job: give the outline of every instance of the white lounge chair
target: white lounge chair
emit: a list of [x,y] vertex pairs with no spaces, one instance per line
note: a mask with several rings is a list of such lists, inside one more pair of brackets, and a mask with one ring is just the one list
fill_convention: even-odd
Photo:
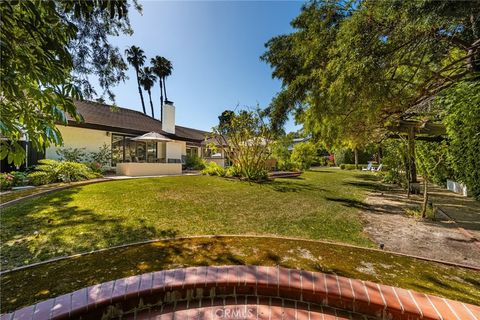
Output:
[[372,169],[372,167],[373,163],[371,162],[369,162],[367,166],[368,167],[362,167],[362,171],[371,171]]
[[372,168],[373,173],[374,172],[378,172],[382,170],[382,168],[383,164],[381,164],[376,168]]

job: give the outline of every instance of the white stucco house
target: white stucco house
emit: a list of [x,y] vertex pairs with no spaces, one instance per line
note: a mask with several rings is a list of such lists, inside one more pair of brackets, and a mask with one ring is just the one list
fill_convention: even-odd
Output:
[[[84,121],[78,122],[68,117],[68,125],[60,125],[56,126],[62,134],[63,145],[59,147],[53,146],[46,148],[44,157],[48,159],[59,159],[58,148],[83,148],[88,152],[98,152],[99,148],[105,145],[110,146],[112,153],[112,166],[116,167],[126,163],[154,163],[177,164],[176,166],[170,166],[177,168],[184,161],[186,156],[195,154],[209,161],[214,161],[224,165],[223,156],[208,149],[206,140],[211,133],[204,131],[175,125],[175,106],[168,101],[163,108],[163,122],[133,110],[90,101],[77,101],[76,105],[78,113],[82,115]],[[138,142],[131,139],[149,132],[156,132],[168,138],[170,142]],[[176,172],[164,172],[167,174]]]

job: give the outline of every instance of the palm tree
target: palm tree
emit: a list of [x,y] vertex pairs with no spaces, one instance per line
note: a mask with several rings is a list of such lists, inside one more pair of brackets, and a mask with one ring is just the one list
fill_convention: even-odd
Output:
[[163,114],[162,110],[164,101],[163,94],[165,94],[165,101],[168,101],[165,83],[166,77],[170,76],[172,72],[173,68],[172,63],[167,59],[161,56],[157,56],[151,59],[152,69],[153,73],[157,75],[159,79],[160,89],[160,94],[161,110],[160,108],[161,116],[161,120],[163,120]]
[[141,72],[140,79],[140,83],[142,86],[144,90],[148,92],[151,109],[152,114],[152,118],[154,118],[154,110],[152,101],[151,96],[151,90],[157,78],[153,73],[152,69],[149,67],[144,67],[144,68]]
[[144,51],[140,48],[136,46],[132,46],[124,51],[127,56],[127,59],[128,63],[134,67],[136,72],[137,82],[139,92],[141,99],[142,106],[144,114],[146,114],[146,112],[144,100],[143,95],[140,84],[140,69],[144,64],[146,57],[144,54]]

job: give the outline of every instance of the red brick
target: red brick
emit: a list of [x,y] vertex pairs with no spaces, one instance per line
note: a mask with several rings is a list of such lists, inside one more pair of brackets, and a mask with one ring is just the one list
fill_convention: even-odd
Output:
[[32,319],[35,305],[30,305],[32,306],[25,307],[16,311],[15,311],[14,315],[13,313],[8,315],[8,318],[5,314],[4,316],[3,314],[1,319],[4,320],[3,316],[4,317],[5,316],[5,319],[11,319],[13,315],[13,320],[15,320]]
[[368,304],[370,303],[370,299],[368,295],[367,289],[365,285],[362,281],[352,279],[351,281],[351,285],[352,285],[356,301],[360,301],[365,302]]
[[394,289],[398,296],[404,309],[404,312],[408,314],[415,315],[419,315],[421,314],[419,309],[415,303],[407,290],[399,288],[394,288]]
[[83,288],[72,293],[71,299],[71,315],[77,315],[87,310],[87,289]]
[[166,272],[164,271],[158,271],[153,273],[152,292],[166,291],[165,290],[165,278]]
[[274,305],[272,304],[270,307],[270,317],[271,319],[275,319],[282,320],[283,316],[283,308],[282,306]]
[[194,267],[190,267],[192,268],[186,268],[185,271],[185,277],[183,283],[183,288],[186,289],[194,288],[198,281],[197,276],[198,268]]
[[172,283],[171,282],[169,286],[172,290],[174,287],[175,289],[179,289],[183,287],[183,285],[185,278],[185,273],[186,273],[185,269],[181,268],[182,269],[175,269],[174,279]]
[[55,299],[52,309],[52,318],[54,318],[61,319],[68,318],[70,313],[71,307],[71,296],[72,295],[68,294],[67,295],[63,295],[56,298]]
[[165,290],[171,290],[172,288],[172,283],[173,285],[175,281],[175,277],[176,269],[172,269],[174,270],[167,270],[165,271],[164,282]]
[[119,279],[115,281],[114,287],[112,295],[112,301],[115,300],[123,299],[125,296],[125,295],[127,284],[125,280],[126,279]]
[[282,268],[284,267],[280,267],[278,268],[279,276],[279,285],[281,288],[285,288],[289,289],[290,275],[290,269]]
[[329,300],[332,298],[341,298],[341,294],[337,279],[335,275],[327,274],[326,275],[326,280],[325,278],[328,298]]
[[207,267],[207,271],[206,276],[205,286],[212,287],[210,286],[215,286],[217,278],[217,267]]
[[343,300],[346,300],[351,301],[355,300],[355,294],[353,290],[352,291],[352,286],[351,282],[349,278],[341,277],[337,277],[338,283],[340,287],[341,296]]
[[475,314],[464,304],[456,301],[444,299],[444,300],[450,307],[457,316],[462,320],[480,320],[479,314]]
[[434,304],[435,307],[440,313],[444,319],[456,319],[458,320],[457,317],[448,306],[445,302],[444,299],[434,296],[429,296],[430,301]]
[[231,286],[236,286],[239,284],[240,280],[240,278],[238,274],[238,270],[236,266],[228,266],[224,268],[226,268],[228,275],[227,280],[228,278],[228,284]]
[[401,303],[395,292],[393,287],[389,286],[380,285],[380,289],[386,302],[387,308],[393,310],[397,312],[403,313],[404,311],[403,305]]
[[228,269],[227,269],[223,267],[218,267],[220,268],[217,268],[216,278],[215,280],[216,286],[227,286],[228,284]]
[[292,290],[302,291],[302,283],[301,270],[293,269],[290,271],[289,288]]
[[412,294],[417,303],[417,305],[421,308],[423,317],[430,319],[442,320],[441,319],[441,317],[438,312],[426,296],[425,294],[412,291],[411,292]]
[[279,284],[278,281],[279,281],[279,277],[278,268],[274,267],[270,267],[269,269],[268,267],[268,287],[270,288],[277,289]]
[[256,267],[254,266],[249,265],[247,266],[239,266],[239,275],[241,275],[240,282],[240,284],[256,284]]
[[141,275],[139,289],[138,288],[139,294],[140,295],[145,294],[152,291],[154,273],[146,273]]
[[378,285],[376,283],[368,282],[364,282],[365,285],[368,291],[368,295],[370,299],[370,305],[385,307],[385,302],[382,294],[379,289]]
[[266,320],[270,319],[270,305],[268,304],[261,304],[257,306],[257,319],[262,320]]
[[302,275],[302,291],[305,292],[314,292],[314,280],[315,280],[313,275],[312,272],[303,270],[301,271]]
[[268,279],[269,267],[259,266],[257,268],[256,275],[257,283],[257,287],[268,287]]
[[464,307],[470,311],[474,316],[476,318],[479,320],[480,320],[480,307],[475,305],[467,304],[462,303]]
[[43,301],[35,305],[35,309],[33,315],[33,320],[41,320],[50,319],[50,317],[54,301],[54,299],[48,299],[50,300]]

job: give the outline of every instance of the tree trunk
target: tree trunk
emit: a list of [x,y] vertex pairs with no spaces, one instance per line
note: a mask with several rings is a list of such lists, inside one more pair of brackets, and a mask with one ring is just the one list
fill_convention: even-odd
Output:
[[354,151],[354,156],[355,168],[358,169],[358,150],[355,146]]
[[141,99],[142,106],[143,110],[143,112],[146,116],[146,110],[144,100],[143,94],[141,88],[139,77],[139,72],[137,68],[136,67],[136,71],[137,83],[139,92]]
[[163,121],[163,91],[163,87],[162,78],[160,77],[159,76],[160,93],[160,120]]
[[154,118],[154,109],[151,97],[151,91],[149,88],[148,92],[149,98],[151,109],[152,114],[152,118]]
[[163,85],[165,96],[165,101],[168,101],[166,87],[166,77],[164,77],[163,80]]
[[426,214],[428,203],[428,181],[426,177],[425,176],[423,177],[424,181],[423,202],[422,206],[422,210],[421,214],[422,218],[426,218]]

